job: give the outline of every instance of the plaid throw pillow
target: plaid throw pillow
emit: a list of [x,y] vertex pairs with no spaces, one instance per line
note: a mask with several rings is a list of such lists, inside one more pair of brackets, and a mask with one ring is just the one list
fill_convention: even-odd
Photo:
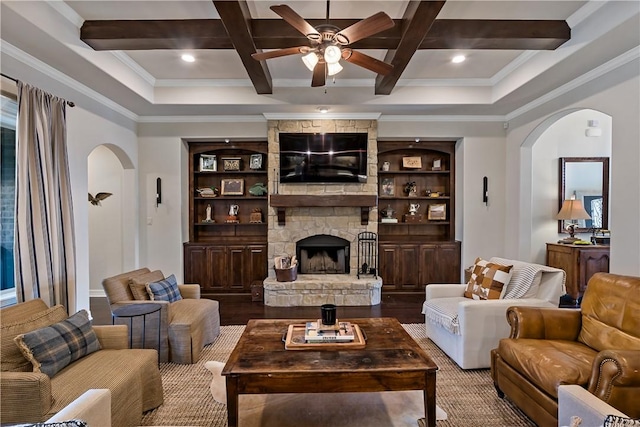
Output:
[[100,349],[100,344],[90,322],[86,310],[81,310],[67,319],[55,324],[27,333],[16,336],[15,341],[25,357],[33,364],[33,372],[41,372],[51,377],[74,361]]
[[478,257],[473,268],[471,276],[464,293],[464,297],[478,300],[499,299],[511,277],[512,266],[506,266],[489,262]]
[[175,276],[173,274],[163,280],[156,282],[149,283],[147,286],[152,300],[157,301],[163,301],[174,302],[182,299],[177,283]]

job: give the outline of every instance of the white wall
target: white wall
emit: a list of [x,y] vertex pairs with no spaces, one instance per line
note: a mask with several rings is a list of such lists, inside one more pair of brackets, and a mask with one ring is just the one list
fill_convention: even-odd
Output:
[[612,231],[610,271],[614,273],[640,276],[640,190],[640,170],[637,166],[640,162],[640,127],[637,120],[640,115],[640,91],[639,62],[637,58],[624,65],[523,115],[511,120],[507,137],[507,191],[517,196],[519,203],[513,214],[507,217],[507,250],[518,253],[521,259],[531,259],[531,233],[526,233],[527,220],[531,224],[532,203],[530,193],[532,187],[531,175],[525,172],[531,166],[531,146],[526,146],[528,137],[540,133],[540,127],[548,128],[547,119],[561,116],[576,109],[588,108],[602,112],[612,117],[612,130],[610,204],[609,227]]
[[89,260],[90,290],[92,295],[101,294],[103,290],[101,283],[103,279],[123,272],[122,206],[123,202],[123,169],[122,165],[114,153],[105,146],[99,146],[92,151],[88,159],[88,191],[95,197],[97,193],[104,192],[113,193],[110,197],[100,202],[100,205],[88,204],[89,223]]
[[[76,289],[77,298],[75,310],[84,309],[89,309],[90,287],[91,280],[89,254],[89,203],[86,197],[89,191],[88,182],[88,162],[89,156],[94,149],[101,145],[107,145],[117,155],[121,163],[130,168],[136,163],[137,155],[137,140],[135,129],[123,127],[78,106],[67,109],[67,138],[69,157],[69,165],[72,184],[72,191],[76,237],[76,262],[77,266]],[[123,227],[128,224],[129,232],[123,238],[135,243],[136,229],[132,229],[136,224],[131,219],[131,210],[135,210],[137,195],[135,191],[128,191],[122,195],[125,199],[122,203],[127,206],[128,215],[122,218]],[[135,259],[137,251],[131,242],[126,248],[127,253],[122,256]],[[138,186],[134,175],[129,174],[128,180],[130,189],[134,189]],[[114,271],[116,267],[104,266],[107,271]]]

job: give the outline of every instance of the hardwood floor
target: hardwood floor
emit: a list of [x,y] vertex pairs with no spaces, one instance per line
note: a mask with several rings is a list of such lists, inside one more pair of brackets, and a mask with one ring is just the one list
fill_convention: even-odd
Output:
[[[214,298],[220,302],[221,325],[231,325],[246,324],[249,319],[302,318],[312,318],[321,316],[319,307],[272,307],[266,306],[261,302],[251,302],[251,295],[221,295]],[[376,317],[395,317],[402,323],[424,323],[424,317],[421,313],[422,305],[424,301],[424,294],[416,293],[390,293],[383,294],[381,304],[374,306],[338,306],[337,313],[337,318]],[[111,314],[106,298],[92,297],[90,303],[94,324],[111,324]]]

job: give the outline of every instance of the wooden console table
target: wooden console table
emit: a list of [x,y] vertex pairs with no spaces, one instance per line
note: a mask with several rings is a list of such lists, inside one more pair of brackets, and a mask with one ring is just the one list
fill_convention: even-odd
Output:
[[553,267],[562,269],[567,273],[566,282],[566,292],[576,299],[582,295],[586,289],[588,282],[592,275],[598,272],[609,272],[610,247],[607,245],[571,245],[567,244],[547,243],[546,265]]

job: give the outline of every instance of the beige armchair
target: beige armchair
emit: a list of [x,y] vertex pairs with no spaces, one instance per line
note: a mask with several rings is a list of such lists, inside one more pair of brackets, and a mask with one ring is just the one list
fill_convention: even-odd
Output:
[[[134,347],[145,341],[145,347],[155,348],[157,344],[157,328],[160,324],[160,360],[186,364],[194,363],[199,359],[202,348],[216,339],[220,331],[219,301],[200,298],[200,286],[196,284],[184,284],[178,285],[182,299],[171,303],[164,301],[151,301],[145,293],[141,291],[146,283],[158,281],[165,277],[159,270],[151,271],[146,267],[104,279],[102,283],[112,312],[117,308],[127,304],[158,303],[162,305],[159,322],[155,314],[146,317],[146,334],[143,338],[142,318],[135,318],[131,320]],[[114,322],[130,325],[129,319],[116,318]]]

